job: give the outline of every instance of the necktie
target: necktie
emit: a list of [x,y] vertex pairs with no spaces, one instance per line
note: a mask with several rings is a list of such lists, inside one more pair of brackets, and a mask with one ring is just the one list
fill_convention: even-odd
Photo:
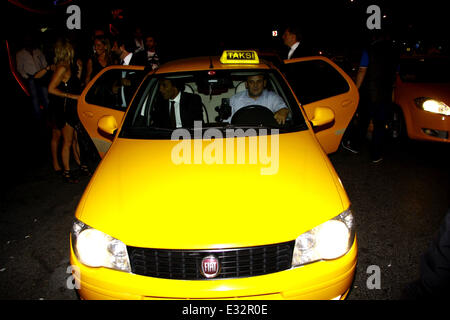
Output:
[[170,102],[170,120],[173,128],[174,127],[175,129],[176,125],[175,112],[174,108],[175,106],[174,107],[175,102],[176,101],[172,100]]

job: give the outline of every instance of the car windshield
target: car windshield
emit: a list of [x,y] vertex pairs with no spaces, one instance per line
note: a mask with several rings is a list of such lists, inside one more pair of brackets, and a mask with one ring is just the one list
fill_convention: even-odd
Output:
[[420,58],[416,59],[407,59],[401,60],[399,70],[399,74],[403,82],[413,82],[418,83],[422,82],[429,83],[439,83],[450,82],[450,59],[446,58]]
[[[306,130],[307,126],[298,105],[285,81],[276,70],[250,70],[211,70],[161,74],[151,74],[146,77],[139,89],[126,117],[120,134],[121,138],[146,139],[170,139],[172,133],[175,129],[200,130],[211,128],[222,130],[233,128],[264,128],[268,134],[276,132],[282,133]],[[257,129],[249,132],[259,132]]]

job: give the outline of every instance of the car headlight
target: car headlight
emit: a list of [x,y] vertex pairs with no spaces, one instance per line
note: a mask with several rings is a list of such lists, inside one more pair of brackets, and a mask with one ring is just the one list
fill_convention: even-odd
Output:
[[90,267],[104,267],[127,272],[131,272],[128,254],[126,246],[123,242],[89,226],[78,220],[74,220],[71,234],[72,238],[72,244],[75,253],[80,262]]
[[295,244],[292,261],[292,267],[297,267],[309,263],[321,260],[330,260],[338,258],[346,254],[350,249],[353,243],[355,237],[353,216],[351,210],[348,209],[336,217],[304,233],[297,238]]
[[426,111],[438,114],[440,114],[448,116],[450,115],[450,107],[445,104],[444,102],[433,99],[431,98],[421,97],[414,100],[416,105],[420,108]]

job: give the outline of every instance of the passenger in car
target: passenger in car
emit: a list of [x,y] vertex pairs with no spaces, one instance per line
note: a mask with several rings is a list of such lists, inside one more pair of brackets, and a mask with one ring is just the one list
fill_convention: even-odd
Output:
[[269,109],[274,113],[274,117],[278,124],[284,124],[289,113],[289,110],[281,97],[275,93],[266,89],[267,81],[263,73],[254,75],[248,76],[245,84],[246,90],[235,94],[230,98],[231,112],[231,116],[224,122],[230,122],[235,112],[244,107],[252,105],[260,105]]
[[194,121],[203,121],[203,115],[202,102],[199,95],[190,93],[184,92],[184,84],[175,81],[170,79],[162,79],[159,84],[159,91],[161,95],[152,111],[151,117],[152,121],[152,125],[159,127],[170,128],[176,128],[185,127],[190,128],[194,126]]

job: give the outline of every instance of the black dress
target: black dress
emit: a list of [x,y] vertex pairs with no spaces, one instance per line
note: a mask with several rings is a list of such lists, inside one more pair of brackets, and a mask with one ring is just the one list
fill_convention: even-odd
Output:
[[[49,102],[50,119],[52,123],[56,128],[61,129],[64,127],[66,123],[73,127],[79,122],[78,118],[77,109],[77,100],[71,99],[72,98],[61,97],[54,95],[49,95],[50,104]],[[76,77],[76,71],[72,66],[71,76],[67,82],[61,81],[57,88],[65,93],[77,94],[81,94],[81,84],[80,80]]]
[[101,65],[96,56],[95,56],[91,58],[92,62],[92,71],[90,79],[92,79],[104,68],[108,66],[108,64],[104,67]]

